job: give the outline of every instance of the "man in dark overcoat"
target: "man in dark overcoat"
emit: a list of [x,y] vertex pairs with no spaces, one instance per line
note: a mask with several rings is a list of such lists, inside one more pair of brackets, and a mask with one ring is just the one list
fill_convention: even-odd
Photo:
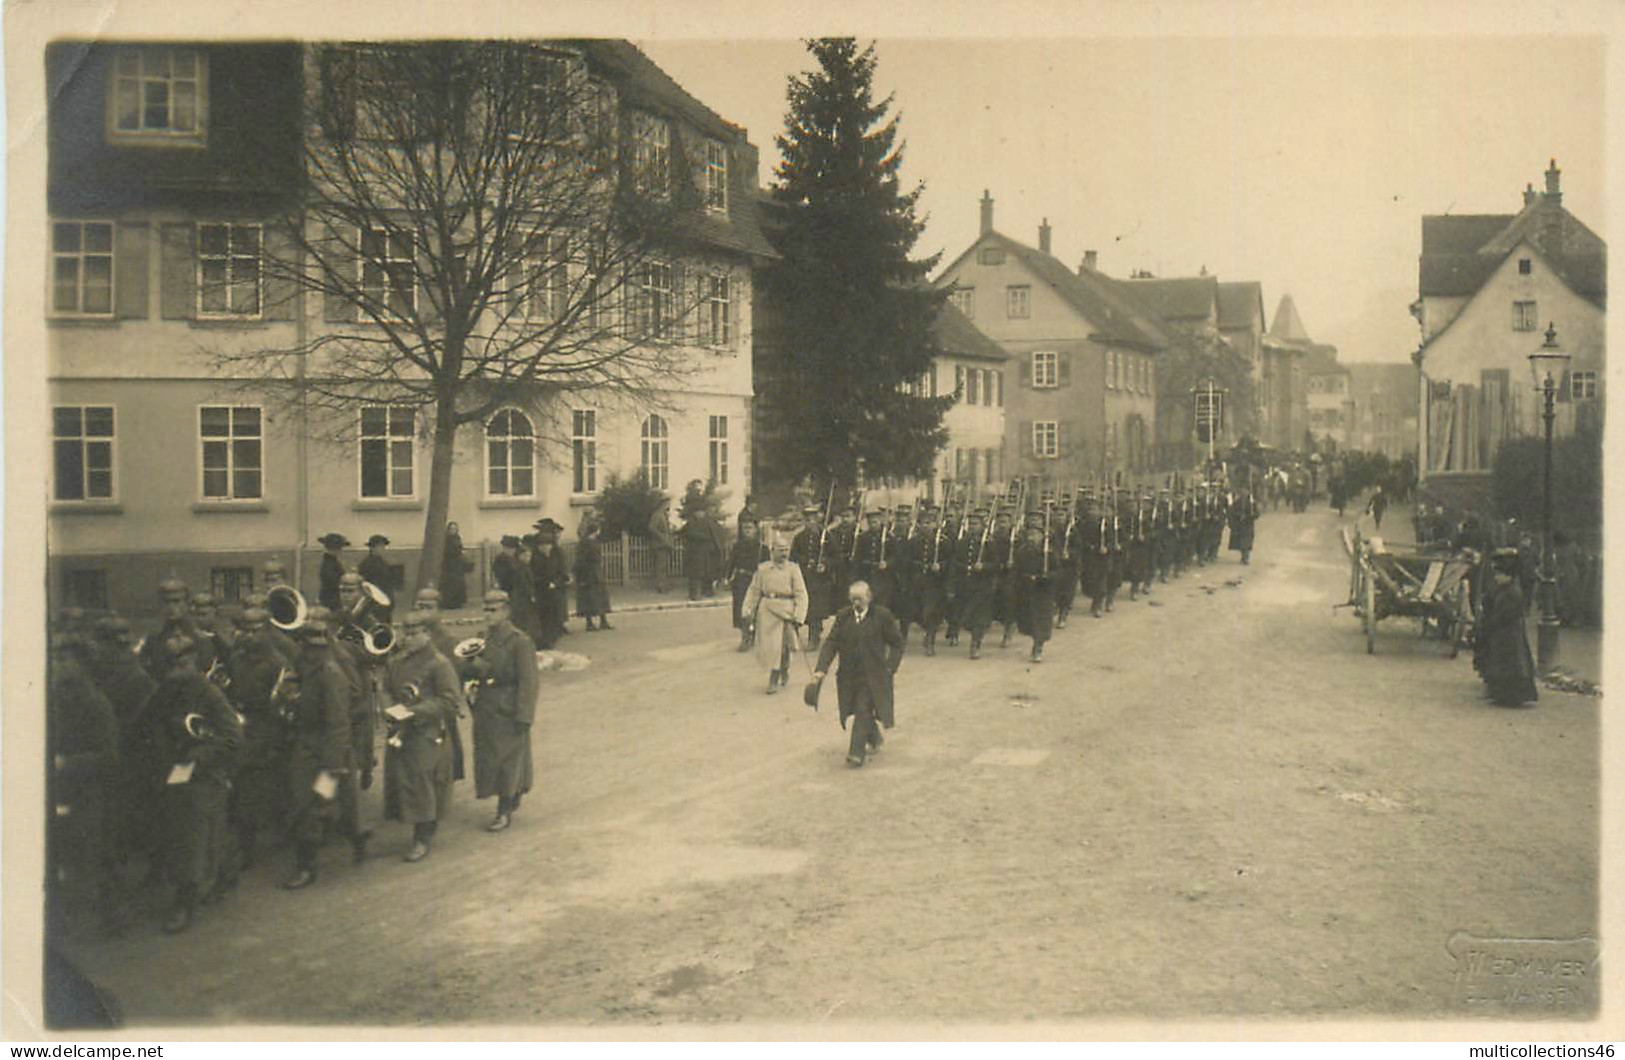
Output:
[[[439,592],[432,587],[418,590],[414,602],[414,609],[427,615],[429,635],[434,647],[451,666],[454,674],[459,670],[461,662],[455,652],[457,641],[446,629],[441,619],[443,598]],[[465,779],[465,758],[464,743],[461,733],[461,719],[466,716],[466,700],[459,691],[458,710],[448,723],[448,727],[452,748],[453,781]]]
[[1255,524],[1260,512],[1258,503],[1251,490],[1237,498],[1230,506],[1228,514],[1229,528],[1229,550],[1239,552],[1241,556],[1241,563],[1245,565],[1250,564],[1250,554],[1253,548]]
[[928,503],[920,512],[919,523],[910,540],[910,576],[913,586],[917,622],[923,630],[925,655],[934,657],[937,632],[942,624],[948,608],[947,572],[952,560],[954,538],[939,522],[939,510]]
[[318,852],[341,813],[340,788],[354,772],[351,721],[352,688],[334,653],[341,650],[330,637],[326,614],[313,611],[297,634],[302,649],[295,679],[281,688],[276,702],[286,715],[289,734],[288,799],[292,809],[292,836],[295,847],[295,871],[282,885],[288,890],[300,890],[316,881]]
[[393,610],[400,587],[395,582],[394,574],[384,555],[384,549],[390,545],[390,540],[382,534],[374,534],[367,541],[368,555],[360,561],[357,571],[362,579],[380,589],[390,598],[390,605],[376,608],[375,614],[380,621],[387,624],[392,622]]
[[431,614],[415,610],[404,615],[400,625],[400,647],[389,658],[385,686],[390,705],[386,709],[384,817],[413,825],[412,843],[403,860],[416,863],[427,856],[438,822],[449,806],[453,782],[451,729],[461,704],[461,687],[451,663],[435,648],[430,631]]
[[1044,646],[1053,633],[1054,593],[1052,583],[1055,571],[1044,528],[1045,512],[1034,511],[1027,514],[1023,540],[1018,546],[1011,574],[1016,583],[1018,628],[1022,634],[1030,637],[1032,641],[1030,658],[1034,663],[1042,661]]
[[487,830],[498,833],[507,829],[523,795],[529,791],[533,782],[531,731],[536,709],[538,678],[535,643],[513,624],[507,596],[498,590],[486,593],[483,606],[487,624],[486,648],[465,665],[465,674],[478,683],[473,704],[476,799],[498,797],[496,815]]
[[895,723],[893,677],[902,660],[905,645],[896,620],[886,608],[873,604],[872,590],[863,582],[854,582],[849,590],[849,605],[836,614],[834,624],[821,649],[814,680],[821,680],[838,655],[837,691],[842,727],[851,721],[847,764],[853,768],[864,766],[868,754],[878,750],[883,743],[882,728],[891,729]]
[[[809,598],[809,602],[806,622],[809,648],[819,645],[824,622],[834,611],[834,590],[829,573],[828,550],[829,533],[820,506],[808,505],[802,508],[803,526],[792,539],[789,559],[801,569]],[[739,592],[736,597],[742,601],[743,595]],[[768,558],[764,553],[763,562]]]
[[284,662],[266,634],[268,614],[260,608],[248,608],[239,617],[239,633],[226,662],[230,679],[228,697],[243,718],[243,746],[240,765],[232,788],[229,810],[240,862],[231,872],[252,867],[260,834],[277,831],[288,817],[286,726],[278,706],[271,701],[279,679],[284,674]]
[[109,842],[113,837],[106,823],[109,794],[116,798],[119,733],[113,706],[91,678],[81,656],[80,634],[54,630],[51,635],[46,703],[46,746],[50,762],[47,792],[51,813],[46,837],[47,931],[68,930],[86,914],[100,913],[105,927],[115,926]]
[[318,539],[324,550],[319,569],[319,604],[332,610],[337,610],[340,606],[339,584],[346,571],[342,558],[342,550],[351,543],[341,534],[332,531]]
[[1080,578],[1082,591],[1091,601],[1090,615],[1096,618],[1101,617],[1108,590],[1110,544],[1110,516],[1102,511],[1090,490],[1084,497],[1084,514],[1080,524]]
[[957,626],[971,634],[969,655],[972,660],[980,657],[982,640],[993,618],[994,575],[991,536],[986,529],[987,509],[978,508],[968,516],[966,531],[957,543],[949,572],[950,594],[957,612]]

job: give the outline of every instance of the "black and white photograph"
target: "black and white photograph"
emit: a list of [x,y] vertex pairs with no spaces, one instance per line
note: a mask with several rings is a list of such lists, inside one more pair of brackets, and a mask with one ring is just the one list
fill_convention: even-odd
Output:
[[162,5],[7,5],[8,184],[5,365],[5,1038],[20,1040],[434,1036],[880,1040],[900,1037],[1604,1041],[1621,1026],[1604,979],[1610,789],[1604,744],[1608,223],[1621,163],[1609,99],[1621,13],[1600,4],[1403,6],[950,4],[882,11],[583,5]]

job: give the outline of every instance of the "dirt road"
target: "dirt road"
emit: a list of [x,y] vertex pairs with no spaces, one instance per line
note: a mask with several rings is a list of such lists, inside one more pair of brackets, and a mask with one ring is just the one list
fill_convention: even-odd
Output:
[[1019,645],[971,663],[960,648],[931,659],[911,653],[898,676],[898,728],[869,768],[847,770],[830,687],[820,715],[801,705],[798,688],[768,699],[749,657],[734,654],[725,610],[625,617],[614,634],[572,635],[566,645],[592,657],[584,671],[547,675],[535,737],[540,788],[503,836],[480,831],[491,810],[462,787],[430,860],[401,864],[406,829],[384,826],[373,861],[353,869],[335,846],[317,886],[294,895],[276,890],[285,851],[183,937],[165,938],[146,922],[117,942],[76,942],[69,952],[140,1021],[456,1023],[1017,1021],[1104,1017],[1462,1015],[1451,935],[1565,940],[1597,933],[1598,700],[1545,692],[1538,707],[1514,711],[1487,706],[1465,656],[1453,662],[1402,619],[1383,624],[1376,657],[1367,657],[1355,618],[1330,606],[1345,595],[1348,575],[1331,514],[1266,515],[1250,568],[1231,555],[1097,621],[1077,615],[1034,668]]

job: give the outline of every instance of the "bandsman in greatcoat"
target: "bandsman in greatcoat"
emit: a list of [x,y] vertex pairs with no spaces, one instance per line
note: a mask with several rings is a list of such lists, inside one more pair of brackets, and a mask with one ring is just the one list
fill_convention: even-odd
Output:
[[221,858],[226,848],[227,802],[241,744],[241,721],[219,688],[200,673],[197,644],[185,635],[174,635],[163,648],[170,667],[161,678],[145,713],[146,732],[154,747],[158,774],[152,781],[161,790],[160,807],[166,841],[164,847],[170,878],[175,887],[175,903],[163,926],[167,934],[183,931],[192,923],[201,902],[216,899],[221,893]]
[[335,616],[320,607],[312,608],[306,622],[321,625],[332,649],[332,657],[344,676],[348,702],[352,769],[341,776],[338,813],[339,829],[352,843],[354,861],[358,864],[365,860],[371,832],[361,824],[361,792],[370,789],[377,760],[375,747],[377,723],[382,706],[382,660],[365,648],[365,631],[352,619],[361,596],[361,576],[353,572],[345,575],[341,585],[341,600],[346,610]]
[[891,729],[895,723],[893,678],[906,649],[896,620],[887,609],[873,603],[871,588],[860,580],[849,587],[849,606],[840,611],[820,652],[814,679],[821,682],[838,656],[841,662],[837,675],[837,692],[842,728],[851,723],[847,764],[853,768],[864,766],[867,756],[878,751],[883,743],[882,728]]
[[391,702],[385,713],[388,732],[385,743],[384,817],[413,824],[413,838],[404,861],[419,862],[428,855],[437,825],[449,806],[453,782],[451,729],[461,706],[461,686],[450,662],[435,648],[430,631],[430,614],[420,611],[407,612],[400,624],[401,645],[389,658],[385,687]]
[[507,595],[496,589],[487,593],[482,603],[487,625],[485,650],[465,664],[464,675],[477,683],[473,707],[476,799],[497,798],[496,814],[486,830],[497,833],[508,829],[524,795],[531,790],[533,782],[531,735],[537,706],[538,674],[535,643],[513,623]]
[[114,614],[96,622],[89,675],[112,706],[118,729],[118,765],[109,796],[108,811],[104,818],[109,839],[105,849],[119,865],[136,855],[149,857],[149,868],[155,864],[158,844],[156,790],[151,781],[156,768],[152,760],[152,749],[145,739],[143,717],[156,684],[132,651],[132,631],[128,620]]
[[966,532],[957,545],[949,573],[952,596],[958,608],[958,626],[970,634],[970,659],[979,659],[983,638],[993,618],[994,574],[994,557],[987,520],[988,510],[977,508],[968,517]]
[[118,805],[108,798],[116,799],[120,737],[114,708],[89,675],[87,661],[81,658],[80,634],[61,631],[51,633],[46,704],[46,743],[50,764],[47,792],[51,812],[46,837],[48,931],[66,930],[83,914],[100,913],[104,929],[116,928],[115,895],[110,871],[113,863],[107,815]]
[[383,551],[390,545],[390,540],[383,534],[374,534],[367,540],[368,555],[360,561],[357,572],[362,579],[375,586],[391,598],[391,605],[377,608],[377,619],[386,624],[392,622],[395,598],[400,589]]
[[289,890],[300,890],[316,882],[319,851],[340,816],[339,792],[345,777],[353,774],[354,761],[350,736],[351,686],[334,654],[339,650],[331,637],[324,608],[320,613],[313,611],[297,632],[302,651],[294,678],[284,682],[275,700],[285,715],[289,736],[288,799],[292,809],[292,834],[296,866],[282,887]]
[[287,729],[280,708],[272,699],[280,678],[285,683],[286,665],[267,635],[268,613],[258,608],[248,608],[239,616],[239,633],[225,666],[230,679],[226,694],[243,719],[243,744],[239,767],[231,792],[228,817],[232,823],[239,861],[227,871],[247,870],[254,864],[259,835],[279,829],[288,818],[287,759]]
[[[427,615],[429,636],[436,650],[456,672],[461,666],[455,652],[457,642],[445,628],[441,618],[442,595],[435,589],[431,587],[418,590],[413,609]],[[454,715],[446,722],[451,744],[453,781],[465,779],[465,754],[460,722],[466,715],[466,705],[459,686],[458,704]]]
[[1052,582],[1055,572],[1052,564],[1051,541],[1045,530],[1046,513],[1031,510],[1027,514],[1023,540],[1018,546],[1011,574],[1016,583],[1017,591],[1018,625],[1021,632],[1032,639],[1031,662],[1042,662],[1044,644],[1050,639],[1053,627],[1054,591]]
[[[191,642],[196,652],[201,643],[205,649],[212,649],[213,640],[204,640],[192,617],[189,593],[186,584],[178,579],[170,578],[161,583],[159,589],[162,622],[158,630],[142,639],[138,658],[153,680],[161,680],[172,668],[172,660],[165,654],[167,644],[174,639],[183,638]],[[197,660],[205,671],[215,661],[211,650],[208,655]]]

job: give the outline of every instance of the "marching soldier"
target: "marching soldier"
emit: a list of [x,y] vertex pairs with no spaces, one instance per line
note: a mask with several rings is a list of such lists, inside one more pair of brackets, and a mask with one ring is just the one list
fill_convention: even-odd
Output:
[[240,765],[231,792],[228,809],[238,852],[238,865],[227,867],[230,877],[254,864],[258,835],[277,828],[287,819],[287,734],[280,708],[273,700],[279,681],[286,683],[287,668],[266,633],[268,614],[260,608],[249,608],[238,617],[240,630],[225,667],[229,677],[228,696],[243,719],[243,742]]
[[1051,575],[1049,580],[1052,588],[1055,611],[1054,629],[1064,628],[1074,603],[1079,581],[1078,522],[1076,515],[1076,497],[1064,509],[1065,518],[1058,518],[1059,514],[1051,508],[1046,510],[1048,526],[1045,531],[1050,559]]
[[354,762],[350,728],[352,693],[328,626],[326,608],[313,610],[297,633],[302,653],[293,679],[285,682],[276,700],[285,713],[289,733],[288,796],[292,809],[292,836],[295,847],[295,870],[282,886],[290,890],[304,889],[316,881],[318,852],[341,814],[340,794],[345,778],[354,774]]
[[[910,542],[911,574],[919,624],[923,630],[925,655],[934,657],[937,632],[948,610],[948,570],[953,558],[954,539],[950,531],[939,522],[939,512],[934,505],[926,505],[921,512],[919,525]],[[906,642],[907,629],[902,633]]]
[[1154,503],[1149,489],[1144,489],[1134,501],[1126,532],[1126,572],[1130,587],[1130,601],[1136,601],[1141,590],[1149,595],[1155,566],[1153,533],[1154,515]]
[[159,788],[168,872],[175,887],[175,905],[162,926],[167,934],[184,931],[195,917],[200,903],[220,896],[221,857],[226,845],[227,801],[242,737],[240,720],[218,687],[200,673],[198,644],[188,636],[172,635],[162,649],[168,663],[146,711],[145,727],[156,751],[157,775],[152,780]]
[[[143,666],[154,680],[161,680],[172,668],[172,660],[166,655],[167,643],[182,636],[196,647],[200,635],[191,616],[190,597],[186,584],[178,579],[170,578],[159,585],[162,624],[156,632],[143,638],[139,648],[139,657]],[[212,655],[203,665],[207,667],[213,660]]]
[[1170,488],[1164,486],[1159,489],[1152,508],[1151,529],[1152,553],[1157,580],[1165,585],[1173,565],[1173,514]]
[[1032,638],[1031,661],[1042,662],[1043,649],[1052,632],[1054,598],[1051,540],[1045,529],[1046,514],[1032,510],[1027,513],[1024,539],[1018,547],[1011,574],[1016,584],[1019,631]]
[[133,653],[131,628],[127,620],[115,615],[99,620],[95,627],[89,674],[111,704],[118,729],[118,763],[106,820],[110,840],[106,850],[120,864],[134,854],[153,856],[157,847],[155,789],[150,781],[153,774],[150,745],[146,742],[143,717],[156,683]]
[[827,564],[832,592],[830,606],[833,611],[839,598],[838,593],[856,577],[853,566],[859,531],[856,508],[849,504],[838,513],[839,521],[829,532],[826,544]]
[[951,647],[958,646],[960,625],[960,608],[956,595],[956,581],[952,572],[955,557],[961,541],[967,532],[970,511],[967,503],[956,513],[951,511],[945,514],[943,521],[943,543],[941,552],[943,572],[943,618],[946,644]]
[[[833,611],[834,589],[829,570],[831,527],[827,524],[823,509],[814,504],[802,508],[804,524],[792,541],[789,559],[801,569],[809,599],[806,621],[809,647],[815,647],[820,642],[823,624]],[[766,543],[764,538],[759,546],[765,551]],[[771,558],[764,554],[762,560]],[[749,574],[754,576],[754,567]]]
[[531,729],[535,717],[538,683],[535,645],[528,635],[514,625],[506,593],[495,589],[484,596],[483,606],[487,627],[484,650],[465,664],[465,675],[478,683],[473,702],[475,782],[477,800],[497,796],[496,814],[486,830],[498,833],[509,828],[523,796],[533,785]]
[[986,509],[978,508],[969,515],[966,532],[955,549],[950,574],[951,593],[958,610],[958,626],[971,634],[970,659],[980,658],[982,640],[993,616],[994,572]]
[[[442,595],[433,586],[418,590],[414,602],[414,610],[426,615],[429,636],[436,650],[448,662],[455,674],[459,669],[460,661],[455,654],[456,642],[441,621]],[[461,719],[466,716],[466,704],[460,685],[457,709],[447,723],[451,745],[453,781],[465,779],[465,753],[461,730]]]
[[[267,638],[285,665],[290,668],[296,668],[300,654],[298,642],[291,634],[268,621],[265,631]],[[243,603],[243,610],[258,609],[264,611],[269,615],[268,605],[269,599],[264,592],[254,592],[245,597]]]
[[877,507],[866,511],[867,528],[858,535],[852,575],[854,579],[866,581],[870,584],[876,604],[890,610],[896,586],[895,561],[896,541],[888,519],[889,513],[884,507]]
[[906,645],[911,625],[919,622],[916,552],[922,545],[922,533],[915,522],[912,505],[904,503],[896,506],[894,523],[891,534],[892,552],[889,560],[894,578],[894,585],[889,609],[897,621]]
[[376,760],[375,735],[382,694],[381,660],[365,648],[366,632],[355,620],[362,593],[360,575],[351,571],[341,581],[341,601],[347,610],[335,617],[319,607],[311,609],[306,622],[320,621],[331,648],[333,661],[339,666],[348,690],[351,771],[342,775],[339,790],[338,818],[341,832],[351,840],[356,865],[364,861],[372,832],[362,827],[360,816],[360,792],[371,788]]
[[47,892],[50,930],[65,929],[83,913],[98,911],[107,930],[117,926],[111,880],[113,830],[108,827],[107,814],[119,804],[107,805],[110,794],[116,801],[120,738],[114,707],[90,677],[78,654],[80,633],[52,632],[50,642],[47,697],[47,745],[51,765],[47,787],[51,812],[47,833]]
[[1189,565],[1190,559],[1191,507],[1190,499],[1184,493],[1183,486],[1175,486],[1172,502],[1172,515],[1173,570],[1176,577],[1181,576]]
[[1108,549],[1107,560],[1107,579],[1105,603],[1105,611],[1109,612],[1113,610],[1117,592],[1124,579],[1126,555],[1126,544],[1123,532],[1123,501],[1115,489],[1107,494],[1106,507],[1106,524]]
[[1014,634],[1017,622],[1017,581],[1013,573],[1014,552],[1018,541],[1012,514],[1007,510],[996,512],[989,547],[989,559],[993,573],[993,621],[1003,626],[1000,648],[1008,647]]
[[319,571],[320,586],[319,603],[333,611],[340,607],[339,592],[339,583],[345,573],[345,567],[342,560],[342,550],[351,544],[342,534],[331,532],[318,539],[324,550]]
[[390,729],[385,746],[384,818],[409,822],[413,827],[413,842],[403,860],[413,864],[427,857],[437,824],[449,805],[453,780],[453,749],[450,732],[460,708],[461,689],[455,670],[433,645],[430,614],[415,610],[402,617],[400,649],[390,657],[385,686],[392,704],[384,713]]
[[1080,578],[1082,591],[1091,601],[1090,616],[1096,618],[1101,618],[1106,595],[1109,548],[1107,522],[1091,488],[1086,488],[1083,499],[1084,513],[1079,534],[1080,550]]

